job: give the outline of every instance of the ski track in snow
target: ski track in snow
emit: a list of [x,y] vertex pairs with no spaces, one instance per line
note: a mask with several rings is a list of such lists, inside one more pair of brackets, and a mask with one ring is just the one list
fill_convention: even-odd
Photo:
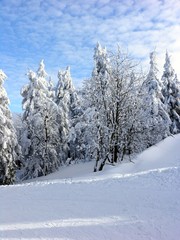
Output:
[[[1,186],[0,189],[1,196],[0,201],[0,240],[30,239],[71,240],[136,240],[180,240],[180,170],[179,157],[180,149],[176,151],[172,150],[176,156],[176,163],[172,154],[170,159],[168,154],[168,160],[164,158],[164,162],[168,162],[167,166],[154,168],[144,167],[142,171],[123,173],[118,173],[118,167],[99,175],[75,178],[61,179],[52,179],[36,182],[24,183],[11,186]],[[178,147],[180,135],[176,139],[172,139]],[[130,166],[139,167],[138,163]],[[150,153],[155,151],[153,148]],[[170,166],[171,162],[174,163]],[[162,166],[165,166],[163,162]]]
[[[177,239],[180,234],[180,230],[178,230],[178,224],[180,224],[180,218],[178,214],[180,210],[177,198],[173,200],[168,198],[173,192],[169,192],[171,188],[177,192],[177,197],[180,191],[180,187],[177,183],[180,179],[180,167],[171,167],[173,168],[158,169],[135,174],[115,175],[102,178],[75,180],[65,180],[45,182],[38,182],[30,183],[8,187],[1,187],[3,199],[4,194],[12,196],[7,201],[7,210],[3,209],[3,214],[7,219],[4,224],[0,215],[0,239],[69,239],[73,240],[78,239],[153,239]],[[173,221],[169,221],[172,217]],[[51,196],[47,193],[50,192]]]

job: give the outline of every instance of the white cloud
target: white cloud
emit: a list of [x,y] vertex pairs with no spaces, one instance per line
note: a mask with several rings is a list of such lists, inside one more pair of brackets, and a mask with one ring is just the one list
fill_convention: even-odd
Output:
[[[36,64],[43,58],[50,73],[67,65],[71,65],[72,75],[77,82],[90,75],[93,62],[93,48],[97,41],[99,41],[108,48],[111,49],[118,43],[124,48],[129,50],[134,57],[148,62],[149,54],[155,47],[161,60],[159,62],[161,70],[163,65],[165,52],[167,48],[172,56],[173,66],[180,77],[180,69],[178,65],[178,59],[180,59],[180,20],[179,16],[180,8],[180,1],[176,0],[143,0],[93,0],[89,1],[79,0],[74,1],[72,0],[31,0],[27,1],[23,0],[2,0],[0,11],[0,27],[2,32],[0,36],[0,40],[3,45],[0,49],[1,53],[0,58],[1,66],[9,75],[8,93],[17,93],[17,88],[27,80],[24,76],[28,66],[37,68]],[[15,77],[19,83],[11,88],[14,77]],[[12,104],[14,99],[11,99]]]

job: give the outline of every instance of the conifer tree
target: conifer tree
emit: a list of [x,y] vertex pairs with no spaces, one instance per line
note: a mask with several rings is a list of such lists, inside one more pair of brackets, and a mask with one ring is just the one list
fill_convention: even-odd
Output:
[[51,173],[58,169],[61,162],[61,158],[59,155],[59,145],[61,144],[60,139],[58,121],[58,110],[56,104],[52,101],[51,91],[49,91],[49,84],[46,78],[47,76],[44,65],[42,60],[37,73],[30,71],[28,72],[29,84],[24,87],[23,88],[21,93],[23,97],[23,107],[24,111],[23,118],[24,126],[25,126],[23,135],[24,135],[22,148],[26,159],[26,166],[24,174],[24,178],[32,178],[37,177]]
[[71,76],[70,71],[70,67],[67,67],[65,71],[59,71],[58,74],[58,81],[56,89],[56,92],[55,97],[56,95],[55,101],[58,107],[58,110],[61,117],[60,118],[61,124],[60,122],[61,128],[63,139],[62,138],[63,145],[64,159],[66,160],[68,157],[70,161],[75,159],[79,157],[77,152],[78,144],[78,137],[76,131],[77,127],[75,127],[78,122],[79,117],[81,113],[81,109],[80,104],[77,93],[73,85]]
[[146,124],[144,132],[146,134],[147,138],[147,147],[148,147],[155,144],[161,140],[169,135],[169,127],[171,122],[164,105],[162,102],[162,98],[163,98],[161,91],[161,83],[157,76],[158,74],[158,70],[156,60],[156,54],[157,53],[154,52],[150,53],[150,69],[146,79],[141,89],[144,94],[143,100],[144,104],[144,110],[146,113],[147,124]]
[[180,84],[175,73],[174,69],[172,68],[170,58],[168,52],[166,52],[166,55],[164,67],[164,71],[162,77],[162,81],[163,85],[162,89],[163,99],[164,104],[166,108],[167,113],[168,113],[171,120],[170,131],[173,134],[175,134],[180,132]]
[[4,184],[11,184],[14,182],[15,178],[16,161],[20,160],[21,156],[19,155],[21,154],[19,146],[17,142],[17,139],[15,129],[13,125],[12,118],[9,108],[9,100],[7,96],[7,94],[3,86],[4,81],[6,78],[6,76],[2,70],[0,70],[0,185]]
[[92,73],[92,77],[85,84],[85,86],[86,110],[87,117],[86,118],[88,122],[88,129],[86,139],[88,139],[88,143],[86,152],[89,159],[95,159],[96,163],[93,171],[98,171],[102,161],[106,161],[108,157],[109,149],[109,139],[110,133],[108,133],[109,121],[109,110],[108,106],[110,98],[111,97],[109,93],[110,67],[108,55],[106,49],[101,46],[98,42],[94,51],[94,68]]

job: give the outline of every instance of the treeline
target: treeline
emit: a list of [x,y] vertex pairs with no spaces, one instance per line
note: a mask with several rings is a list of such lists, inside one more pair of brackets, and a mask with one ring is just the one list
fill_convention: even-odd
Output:
[[125,53],[118,48],[116,52],[109,52],[98,43],[94,52],[94,66],[91,78],[85,81],[82,89],[77,92],[73,86],[69,67],[64,71],[58,71],[58,82],[55,87],[52,82],[48,77],[42,60],[37,72],[29,71],[27,75],[30,83],[23,87],[21,94],[23,98],[22,107],[23,105],[22,127],[15,129],[13,126],[11,114],[8,107],[9,101],[7,95],[3,86],[3,82],[6,77],[4,73],[0,70],[0,180],[0,184],[12,184],[15,180],[15,173],[18,168],[21,169],[19,176],[21,180],[47,175],[57,170],[60,166],[74,162],[95,160],[94,171],[101,171],[106,163],[113,164],[123,160],[124,156],[139,152],[155,144],[170,135],[176,134],[180,132],[180,85],[174,70],[171,65],[170,58],[166,51],[164,70],[160,79],[158,77],[158,71],[155,52],[150,53],[150,66],[148,74],[144,74],[136,63]]

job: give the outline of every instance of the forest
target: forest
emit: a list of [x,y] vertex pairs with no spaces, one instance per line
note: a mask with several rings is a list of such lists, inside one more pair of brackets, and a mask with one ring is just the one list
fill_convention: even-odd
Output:
[[16,182],[47,175],[56,171],[61,167],[81,162],[94,161],[94,172],[101,171],[107,163],[113,165],[122,162],[127,157],[131,162],[131,156],[144,150],[171,135],[180,133],[180,83],[172,66],[170,56],[166,50],[164,68],[160,78],[156,58],[156,51],[150,52],[150,62],[148,74],[144,72],[142,67],[126,52],[117,47],[115,52],[108,51],[97,42],[94,52],[94,64],[91,77],[85,80],[82,88],[77,90],[73,85],[69,67],[58,72],[58,82],[56,87],[46,72],[43,60],[41,61],[37,71],[28,70],[28,84],[22,87],[21,91],[23,112],[20,119],[21,124],[13,124],[12,114],[9,109],[9,100],[3,84],[6,77],[5,73],[0,69],[0,185],[8,185]]

